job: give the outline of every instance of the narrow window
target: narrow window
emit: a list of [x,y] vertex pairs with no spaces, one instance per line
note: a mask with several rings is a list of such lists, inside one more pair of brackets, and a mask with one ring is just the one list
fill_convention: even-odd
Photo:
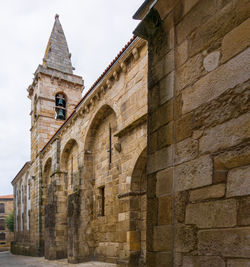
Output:
[[0,233],[0,240],[5,240],[5,233]]
[[109,126],[109,150],[108,148],[109,156],[109,168],[111,168],[112,158],[112,131],[110,123]]
[[71,188],[73,185],[73,155],[71,158]]
[[101,201],[100,206],[100,216],[104,216],[105,214],[105,188],[104,186],[100,188],[100,203]]
[[0,219],[0,230],[5,230],[5,223],[4,219]]
[[55,101],[56,118],[57,119],[61,120],[65,120],[66,118],[66,100],[64,95],[59,93],[60,94],[56,94]]
[[5,213],[5,204],[4,203],[0,203],[0,213]]
[[28,181],[28,199],[30,199],[31,193],[31,184],[29,179]]

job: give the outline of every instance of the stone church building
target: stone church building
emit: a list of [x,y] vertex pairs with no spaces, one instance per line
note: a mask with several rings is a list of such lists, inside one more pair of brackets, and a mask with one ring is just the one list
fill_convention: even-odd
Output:
[[250,265],[250,92],[250,2],[246,0],[146,0],[133,16],[141,22],[134,31],[135,35],[125,46],[82,98],[84,86],[82,77],[74,74],[66,39],[57,14],[42,63],[36,70],[32,84],[28,87],[28,96],[31,101],[31,159],[23,167],[12,182],[14,190],[15,240],[12,244],[12,253],[40,256],[50,259],[68,258],[69,262],[74,263],[92,260],[114,263],[121,267],[130,266],[149,266],[240,267]]

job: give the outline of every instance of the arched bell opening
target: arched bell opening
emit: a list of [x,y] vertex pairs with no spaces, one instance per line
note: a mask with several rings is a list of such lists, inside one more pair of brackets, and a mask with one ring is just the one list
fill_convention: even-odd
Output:
[[66,118],[66,105],[67,103],[65,94],[61,93],[57,93],[55,97],[55,109],[56,115],[55,113],[55,118],[59,120],[65,120]]

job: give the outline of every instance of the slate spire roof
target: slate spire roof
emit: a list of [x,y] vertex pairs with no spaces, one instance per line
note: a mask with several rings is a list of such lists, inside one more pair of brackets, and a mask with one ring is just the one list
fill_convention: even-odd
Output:
[[61,24],[59,20],[59,15],[56,15],[54,25],[47,45],[43,61],[43,67],[46,67],[58,70],[67,73],[73,74],[73,69],[71,61],[71,55],[69,51],[66,39]]

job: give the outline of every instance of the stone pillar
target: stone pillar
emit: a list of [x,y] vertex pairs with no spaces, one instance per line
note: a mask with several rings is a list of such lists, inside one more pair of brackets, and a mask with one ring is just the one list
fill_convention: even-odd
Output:
[[49,185],[49,190],[48,203],[45,208],[45,258],[52,259],[58,259],[67,257],[67,243],[68,237],[67,214],[67,198],[63,182],[65,178],[65,173],[58,172],[53,174],[52,175],[52,182],[50,186]]

